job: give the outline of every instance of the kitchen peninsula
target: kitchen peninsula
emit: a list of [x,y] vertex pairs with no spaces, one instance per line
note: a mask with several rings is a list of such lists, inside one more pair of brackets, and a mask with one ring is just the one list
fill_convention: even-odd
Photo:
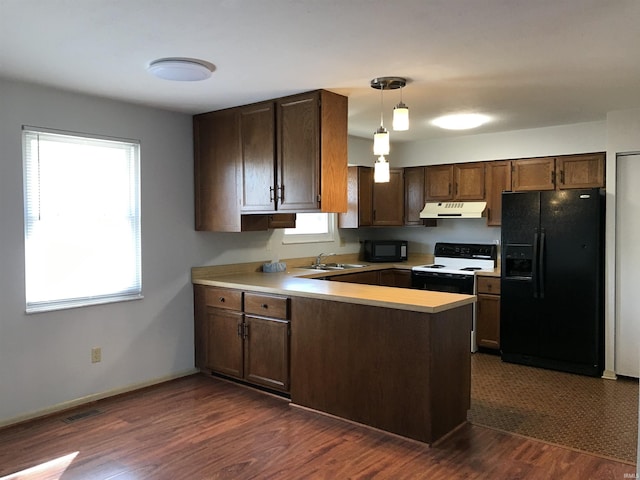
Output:
[[[289,394],[293,405],[325,413],[430,444],[465,422],[470,402],[470,357],[469,344],[474,296],[326,280],[327,276],[350,275],[351,269],[330,272],[290,266],[288,271],[279,273],[235,270],[230,266],[192,268],[195,302],[196,364],[202,371],[218,373]],[[368,271],[411,268],[405,263],[397,265],[377,264],[357,269]]]

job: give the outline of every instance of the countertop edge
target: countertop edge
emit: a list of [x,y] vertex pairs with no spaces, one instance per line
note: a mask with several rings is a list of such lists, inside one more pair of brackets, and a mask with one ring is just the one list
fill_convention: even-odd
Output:
[[[257,292],[330,300],[348,303],[435,314],[476,302],[476,296],[441,292],[429,292],[421,290],[404,289],[383,286],[354,284],[341,282],[328,282],[324,280],[309,278],[296,278],[297,286],[275,286],[261,285],[257,282],[222,277],[203,279],[195,279],[191,282],[196,285],[214,286],[239,290],[249,290]],[[433,301],[431,305],[425,304],[425,300],[409,300],[401,301],[379,299],[379,297],[396,297],[399,290],[406,290],[405,295],[414,296],[429,294],[433,296],[444,296],[451,297],[445,301]],[[318,282],[326,283],[320,291],[314,286],[319,286]],[[271,277],[278,274],[262,274]]]

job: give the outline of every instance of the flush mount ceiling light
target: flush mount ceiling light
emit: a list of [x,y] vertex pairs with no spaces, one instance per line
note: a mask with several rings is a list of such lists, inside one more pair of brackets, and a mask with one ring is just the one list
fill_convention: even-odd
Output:
[[430,123],[444,129],[459,130],[463,130],[476,128],[490,121],[490,117],[480,114],[452,114],[436,118]]
[[171,58],[164,58],[153,61],[148,67],[148,71],[157,77],[162,79],[176,81],[200,81],[210,78],[215,68],[214,64],[200,60],[188,58],[179,58],[173,57]]

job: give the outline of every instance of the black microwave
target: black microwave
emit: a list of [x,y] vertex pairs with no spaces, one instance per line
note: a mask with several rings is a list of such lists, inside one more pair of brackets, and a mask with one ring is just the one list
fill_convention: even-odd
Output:
[[391,262],[406,261],[408,253],[408,242],[405,240],[364,240],[364,260],[370,262]]

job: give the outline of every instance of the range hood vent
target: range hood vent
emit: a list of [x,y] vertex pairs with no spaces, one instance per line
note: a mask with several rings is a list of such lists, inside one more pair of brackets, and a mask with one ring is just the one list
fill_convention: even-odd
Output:
[[486,202],[435,202],[433,203],[426,203],[424,208],[420,213],[420,218],[481,218],[486,206]]

